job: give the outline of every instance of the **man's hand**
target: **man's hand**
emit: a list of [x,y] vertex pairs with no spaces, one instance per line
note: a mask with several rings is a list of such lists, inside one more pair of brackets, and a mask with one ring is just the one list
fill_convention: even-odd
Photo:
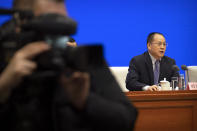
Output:
[[146,90],[151,91],[158,91],[159,89],[157,85],[153,85],[151,86]]
[[68,98],[75,107],[80,110],[81,109],[83,109],[86,102],[87,98],[89,94],[90,82],[90,78],[88,73],[80,72],[75,72],[69,77],[67,77],[63,74],[61,77],[61,81],[62,87],[63,87]]
[[5,97],[8,97],[8,95],[10,92],[11,88],[12,88],[18,85],[22,80],[24,76],[28,76],[29,75],[35,70],[37,66],[36,64],[32,59],[39,54],[50,49],[49,45],[43,42],[34,42],[36,43],[32,43],[28,44],[16,52],[15,54],[8,65],[1,74],[0,77],[0,98],[5,95]]
[[75,42],[67,42],[67,45],[73,47],[77,47],[77,43]]

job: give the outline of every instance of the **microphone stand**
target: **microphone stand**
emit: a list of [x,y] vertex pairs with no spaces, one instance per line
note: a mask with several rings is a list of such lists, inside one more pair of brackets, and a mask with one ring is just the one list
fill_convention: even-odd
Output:
[[189,81],[189,78],[188,67],[186,71],[187,75],[187,81],[186,85],[187,85]]
[[183,71],[184,70],[186,73],[187,78],[186,81],[186,87],[188,85],[189,79],[188,67],[186,65],[182,65],[181,67]]

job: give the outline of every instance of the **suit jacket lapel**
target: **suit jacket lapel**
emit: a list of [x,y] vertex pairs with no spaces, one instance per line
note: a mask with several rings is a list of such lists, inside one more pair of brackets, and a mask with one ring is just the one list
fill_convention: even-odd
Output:
[[147,69],[149,76],[151,84],[152,86],[154,83],[154,75],[153,70],[152,61],[148,52],[145,52],[145,61]]

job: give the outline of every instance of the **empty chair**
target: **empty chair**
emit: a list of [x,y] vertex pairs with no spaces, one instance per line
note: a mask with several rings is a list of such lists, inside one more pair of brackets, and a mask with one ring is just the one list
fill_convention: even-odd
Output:
[[115,78],[119,84],[123,92],[128,92],[129,91],[126,87],[126,83],[125,82],[128,71],[128,67],[110,67],[110,69]]
[[[187,66],[187,70],[185,71],[186,77],[186,84],[189,82],[197,82],[197,66]],[[188,72],[187,73],[187,71],[188,71]]]

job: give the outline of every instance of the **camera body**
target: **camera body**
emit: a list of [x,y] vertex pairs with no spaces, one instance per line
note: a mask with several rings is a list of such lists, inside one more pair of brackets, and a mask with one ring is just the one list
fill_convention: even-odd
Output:
[[3,53],[3,57],[4,61],[9,62],[9,57],[11,57],[17,50],[21,48],[25,45],[32,42],[40,41],[44,41],[52,47],[49,51],[43,53],[37,56],[34,60],[37,63],[38,67],[31,77],[35,78],[40,79],[40,77],[49,77],[56,76],[66,68],[70,70],[77,71],[75,70],[84,71],[88,71],[92,67],[97,67],[103,65],[103,59],[102,46],[97,44],[97,45],[84,46],[74,47],[70,47],[66,44],[69,40],[69,36],[75,34],[77,27],[77,23],[73,20],[65,16],[57,14],[46,14],[36,17],[32,17],[32,19],[21,25],[21,32],[13,34],[11,33],[2,39],[3,41],[0,46]]

